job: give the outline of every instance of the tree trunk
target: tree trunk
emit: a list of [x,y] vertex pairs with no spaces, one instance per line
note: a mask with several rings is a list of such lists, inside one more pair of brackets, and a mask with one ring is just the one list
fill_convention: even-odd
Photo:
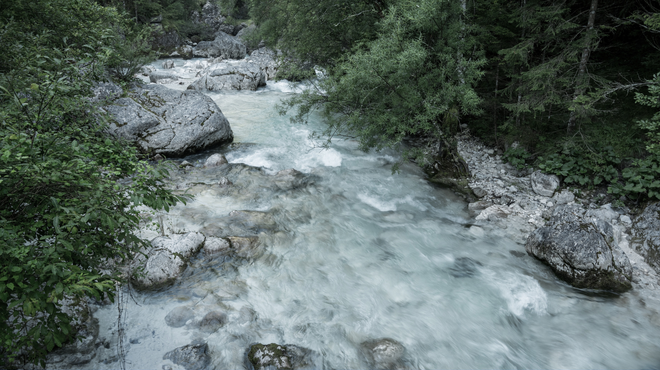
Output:
[[585,93],[588,81],[586,81],[587,73],[587,64],[589,59],[590,53],[591,42],[593,38],[593,31],[595,22],[595,18],[598,4],[598,0],[592,0],[590,10],[587,27],[587,33],[585,37],[585,46],[582,52],[578,73],[576,80],[576,87],[573,100],[574,106],[572,111],[571,111],[567,129],[569,133],[574,126],[577,116],[575,110],[575,102],[579,97]]

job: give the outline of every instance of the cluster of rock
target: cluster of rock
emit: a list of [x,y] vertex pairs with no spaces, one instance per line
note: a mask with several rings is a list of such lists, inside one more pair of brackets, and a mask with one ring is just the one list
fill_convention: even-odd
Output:
[[134,86],[124,98],[122,88],[110,83],[101,83],[96,86],[93,100],[102,103],[102,110],[109,114],[109,131],[112,135],[132,142],[145,153],[172,156],[180,156],[198,151],[209,147],[231,142],[234,136],[228,122],[215,102],[207,96],[197,91],[177,91],[158,85]]
[[645,212],[633,221],[632,217],[622,210],[614,211],[609,204],[599,207],[587,200],[579,199],[567,188],[559,192],[560,180],[556,176],[544,174],[538,171],[519,170],[503,162],[498,154],[465,134],[459,136],[458,151],[468,164],[471,175],[468,185],[478,199],[468,204],[468,209],[475,216],[476,224],[489,223],[501,229],[511,229],[510,236],[525,246],[527,253],[550,266],[557,276],[576,287],[623,292],[635,286],[639,288],[657,288],[660,270],[660,205],[656,204],[648,207]]
[[151,19],[150,23],[152,28],[153,44],[154,48],[159,51],[163,57],[181,57],[185,59],[189,59],[195,56],[205,56],[211,52],[220,50],[220,54],[227,58],[241,59],[245,56],[246,48],[237,36],[243,36],[251,30],[240,32],[249,27],[244,23],[233,25],[225,23],[226,19],[221,13],[220,9],[214,2],[208,1],[203,7],[200,13],[196,11],[191,14],[191,21],[201,27],[206,35],[214,35],[215,41],[201,41],[194,36],[193,40],[182,38],[176,30],[165,30],[162,25],[163,17],[159,16]]

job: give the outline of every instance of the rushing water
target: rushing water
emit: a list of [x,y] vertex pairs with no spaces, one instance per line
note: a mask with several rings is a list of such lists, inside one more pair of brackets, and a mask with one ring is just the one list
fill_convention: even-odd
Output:
[[[264,168],[264,176],[246,180],[251,186],[230,196],[212,186],[194,188],[195,200],[170,212],[166,217],[167,232],[198,231],[234,210],[267,210],[277,224],[274,231],[260,234],[262,253],[249,260],[200,257],[192,260],[184,276],[172,286],[156,292],[133,292],[123,308],[126,369],[160,369],[172,362],[161,359],[166,352],[199,339],[208,342],[214,369],[242,369],[245,350],[254,342],[292,344],[308,348],[319,354],[316,366],[331,369],[358,369],[367,367],[359,352],[360,343],[372,339],[390,337],[405,345],[407,365],[413,369],[558,368],[658,368],[660,364],[660,304],[633,291],[619,296],[603,296],[577,290],[558,280],[548,268],[525,254],[524,247],[504,237],[501,231],[473,225],[464,201],[450,191],[431,186],[417,167],[403,164],[399,173],[392,176],[392,164],[399,159],[394,152],[363,153],[352,139],[335,138],[328,149],[318,148],[321,143],[309,138],[310,132],[322,130],[321,122],[295,126],[275,112],[274,105],[294,92],[283,81],[254,92],[210,93],[232,125],[237,145],[234,150],[220,149],[231,162]],[[80,368],[118,368],[115,355],[117,348],[117,307],[109,304],[94,313],[100,323],[100,334],[109,348],[100,347],[97,358]],[[192,306],[197,316],[216,309],[228,314],[228,323],[213,334],[201,332],[190,325],[177,328],[167,327],[164,318],[174,307]],[[299,188],[280,192],[258,182],[279,171],[292,167],[308,175],[309,183]],[[212,181],[217,174],[196,169],[177,179],[179,183]],[[214,151],[185,158],[198,165]],[[192,77],[179,60],[175,73]]]

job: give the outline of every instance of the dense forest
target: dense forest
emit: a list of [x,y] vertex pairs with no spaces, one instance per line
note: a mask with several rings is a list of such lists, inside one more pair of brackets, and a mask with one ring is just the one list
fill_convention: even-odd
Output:
[[[465,164],[456,151],[455,134],[467,128],[475,135],[499,149],[510,163],[522,169],[531,166],[561,177],[566,185],[605,192],[617,203],[640,204],[660,197],[660,1],[565,0],[359,0],[217,0],[227,24],[255,25],[251,38],[281,52],[281,67],[292,80],[310,78],[323,69],[324,78],[312,80],[314,88],[283,102],[282,111],[293,110],[294,121],[304,122],[309,113],[319,111],[327,121],[326,139],[341,134],[358,138],[362,149],[403,148],[404,156],[446,177],[466,174]],[[135,148],[105,135],[103,115],[97,112],[90,88],[98,81],[112,81],[128,86],[141,66],[155,59],[159,50],[151,41],[160,34],[173,31],[183,40],[197,42],[215,37],[209,28],[193,19],[206,2],[197,0],[40,0],[0,2],[0,197],[0,259],[0,358],[41,361],[47,352],[71,339],[71,317],[61,311],[61,300],[112,295],[116,283],[124,279],[119,270],[98,267],[131,256],[143,242],[132,234],[139,223],[139,205],[162,210],[184,200],[162,187],[168,169],[147,164]]]

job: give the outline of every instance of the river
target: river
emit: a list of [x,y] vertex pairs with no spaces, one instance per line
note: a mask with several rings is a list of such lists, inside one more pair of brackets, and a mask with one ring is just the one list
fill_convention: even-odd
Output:
[[[257,91],[210,93],[230,122],[237,146],[212,150],[184,158],[199,167],[210,154],[223,152],[231,164],[241,163],[262,168],[268,176],[291,167],[307,175],[305,186],[280,192],[259,183],[263,177],[245,179],[252,185],[230,195],[213,187],[190,187],[196,198],[188,204],[177,206],[164,216],[166,232],[198,231],[234,210],[266,211],[276,223],[273,231],[260,234],[262,252],[252,259],[198,257],[192,260],[184,276],[172,286],[155,292],[125,293],[122,317],[125,339],[123,343],[126,369],[179,368],[163,358],[164,353],[197,340],[207,341],[214,369],[242,369],[246,349],[253,343],[292,344],[311,349],[318,355],[315,366],[330,369],[358,369],[367,367],[358,350],[363,341],[389,337],[406,346],[406,366],[413,369],[549,368],[553,369],[652,368],[660,367],[660,306],[634,290],[621,295],[601,295],[575,289],[556,278],[550,269],[525,253],[524,246],[506,238],[501,230],[473,224],[464,200],[449,190],[429,185],[422,171],[412,164],[402,164],[400,172],[392,175],[392,165],[400,159],[394,151],[362,153],[353,139],[337,136],[327,148],[322,148],[323,141],[309,137],[324,128],[314,116],[308,125],[297,125],[276,113],[275,104],[296,92],[287,82],[270,83]],[[117,369],[117,305],[106,305],[94,312],[100,323],[100,337],[107,344],[91,362],[79,369]],[[164,317],[178,306],[188,306],[201,313],[215,309],[227,314],[227,324],[214,333],[205,333],[190,325],[174,328],[167,325]],[[205,182],[205,172],[192,170],[194,181],[184,173],[174,179],[185,188],[189,182]],[[191,62],[176,60],[175,74],[192,79]],[[182,89],[185,85],[167,84]]]

